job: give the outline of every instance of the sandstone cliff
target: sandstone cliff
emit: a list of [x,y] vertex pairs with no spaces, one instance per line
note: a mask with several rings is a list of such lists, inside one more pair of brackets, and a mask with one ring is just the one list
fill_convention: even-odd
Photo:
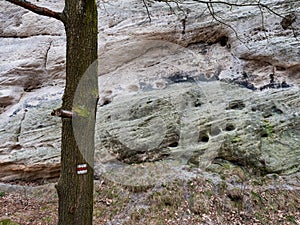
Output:
[[[152,2],[148,4],[152,22],[148,22],[147,11],[139,1],[119,1],[113,2],[99,1],[99,75],[100,97],[97,125],[96,171],[98,175],[136,169],[132,164],[153,163],[160,168],[159,162],[167,163],[167,168],[189,165],[214,171],[225,162],[245,167],[254,173],[266,174],[271,173],[288,174],[298,172],[300,168],[299,151],[300,141],[299,107],[299,67],[299,1],[288,4],[283,1],[268,1],[266,5],[283,17],[258,7],[229,7],[217,4],[214,9],[216,14],[225,24],[215,21],[203,5],[191,1],[181,5],[179,10],[173,2],[174,14],[164,2]],[[65,38],[62,24],[52,19],[38,16],[1,0],[0,55],[0,103],[1,107],[0,124],[0,180],[7,181],[19,179],[31,180],[58,177],[60,156],[60,120],[49,116],[52,109],[60,106],[65,74]],[[38,1],[37,3],[60,11],[64,6],[54,1]],[[285,16],[294,16],[290,26],[283,24]]]

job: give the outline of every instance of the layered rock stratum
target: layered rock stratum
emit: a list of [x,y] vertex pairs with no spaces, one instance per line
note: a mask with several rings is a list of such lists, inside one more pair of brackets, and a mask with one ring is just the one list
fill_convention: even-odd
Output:
[[[211,16],[205,5],[186,0],[179,8],[174,2],[168,3],[174,8],[173,12],[165,2],[152,1],[147,4],[151,17],[150,23],[145,6],[139,1],[118,0],[114,2],[99,1],[99,76],[100,98],[97,119],[95,166],[96,176],[103,174],[118,181],[132,184],[132,170],[145,179],[137,182],[147,185],[156,182],[151,173],[146,176],[144,168],[148,166],[161,177],[179,175],[182,167],[189,166],[215,172],[225,163],[243,167],[255,174],[292,174],[300,171],[300,144],[299,89],[300,79],[299,28],[300,2],[265,1],[265,5],[271,9],[255,7],[231,7],[220,4],[214,5],[215,19]],[[0,103],[1,107],[0,124],[0,181],[51,179],[59,177],[61,119],[49,116],[52,109],[60,106],[65,82],[65,37],[63,25],[53,19],[39,16],[1,0],[0,5]],[[64,6],[56,1],[36,1],[37,4],[61,11]],[[289,24],[286,19],[293,17]]]

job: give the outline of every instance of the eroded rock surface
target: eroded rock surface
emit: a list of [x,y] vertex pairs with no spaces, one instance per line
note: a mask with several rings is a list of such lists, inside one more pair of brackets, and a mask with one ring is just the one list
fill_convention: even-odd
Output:
[[[154,1],[148,4],[152,22],[149,23],[146,10],[140,1],[119,0],[114,2],[99,1],[99,75],[100,97],[97,126],[98,132],[96,159],[96,169],[98,173],[125,164],[130,164],[178,160],[183,164],[216,170],[224,161],[243,166],[260,173],[292,173],[299,170],[299,42],[297,38],[299,31],[300,2],[268,1],[264,4],[285,18],[274,15],[264,8],[264,21],[259,7],[231,8],[217,4],[214,9],[218,16],[234,29],[236,34],[231,28],[212,19],[207,10],[203,12],[205,5],[189,2],[182,3],[180,11],[172,2],[176,13],[172,13],[166,3]],[[49,116],[52,109],[60,106],[65,74],[65,39],[63,26],[60,22],[28,12],[5,1],[0,1],[0,21],[0,104],[1,108],[0,123],[0,180],[49,178],[58,176],[60,151],[60,120]],[[63,9],[62,3],[41,0],[36,3],[58,11]]]
[[265,92],[254,92],[248,89],[217,81],[208,82],[172,84],[163,90],[151,91],[128,97],[124,96],[116,98],[112,103],[99,109],[97,125],[97,159],[108,165],[116,159],[120,162],[133,164],[161,160],[176,161],[206,169],[212,169],[225,161],[237,165],[244,166],[253,172],[261,174],[272,173],[288,174],[299,171],[300,167],[299,162],[300,129],[299,110],[299,90],[294,88],[287,90],[269,90]]

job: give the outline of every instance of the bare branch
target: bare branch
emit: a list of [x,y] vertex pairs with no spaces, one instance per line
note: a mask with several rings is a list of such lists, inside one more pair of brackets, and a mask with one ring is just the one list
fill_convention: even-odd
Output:
[[216,17],[215,10],[214,12],[213,4],[209,3],[207,3],[207,7],[209,11],[210,14],[214,20],[215,20],[219,23],[225,26],[230,28],[234,33],[237,39],[243,43],[244,43],[240,38],[237,32],[231,25],[224,22],[220,19]]
[[[227,5],[231,7],[235,6],[236,7],[245,7],[249,6],[265,8],[269,11],[275,15],[280,17],[283,18],[283,16],[273,10],[268,6],[264,4],[259,2],[255,3],[235,3],[223,1],[218,1],[206,0],[208,1],[200,0],[192,0],[195,2],[206,4],[220,4]],[[292,0],[291,2],[293,2]]]
[[261,6],[259,5],[258,7],[260,11],[261,17],[262,30],[264,33],[266,39],[268,42],[268,36],[266,30],[265,23],[265,19],[263,10]]
[[[244,43],[239,37],[236,30],[229,24],[223,21],[221,17],[216,15],[214,8],[215,5],[223,5],[228,6],[230,7],[230,11],[235,7],[255,7],[259,8],[261,14],[262,26],[262,31],[264,31],[266,39],[268,37],[267,36],[265,28],[265,23],[264,10],[268,11],[272,14],[284,19],[285,20],[285,16],[277,12],[267,5],[262,3],[258,0],[255,2],[250,2],[236,3],[228,1],[222,0],[193,0],[191,1],[206,5],[206,9],[208,9],[209,13],[212,17],[212,19],[223,25],[224,25],[229,28],[233,31],[237,39],[243,43]],[[143,0],[144,5],[146,1],[153,2],[164,2],[170,7],[171,7],[169,3],[175,3],[179,9],[183,11],[184,13],[184,10],[180,8],[179,4],[184,4],[184,1],[178,0]],[[283,28],[286,29],[289,27],[293,29],[294,36],[297,36],[296,35],[293,28],[291,24],[295,21],[293,21],[290,23],[285,25],[284,21],[283,24],[284,22]],[[182,35],[183,34],[185,33],[185,27],[186,23],[187,15],[185,15],[185,19],[181,20],[183,27]],[[286,4],[291,3],[297,2],[299,0],[290,0],[285,2]],[[151,21],[151,19],[150,14],[148,13],[148,16]],[[148,7],[147,8],[147,13],[148,11],[149,13]],[[189,4],[191,3],[186,3]]]
[[142,0],[145,7],[147,11],[147,15],[149,20],[150,23],[151,21],[151,16],[146,2],[144,1],[146,0]]
[[22,7],[28,10],[37,14],[54,18],[63,22],[63,13],[53,11],[47,8],[38,6],[25,0],[6,0],[6,1]]

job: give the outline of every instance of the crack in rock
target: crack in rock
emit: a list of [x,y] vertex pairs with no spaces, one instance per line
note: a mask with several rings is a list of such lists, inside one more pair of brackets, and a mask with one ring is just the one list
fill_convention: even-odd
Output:
[[26,114],[28,110],[26,109],[24,109],[23,114],[21,118],[21,119],[18,129],[16,131],[16,143],[20,143],[20,136],[22,128],[23,121],[25,120]]
[[49,43],[48,47],[47,47],[44,59],[44,66],[46,72],[47,70],[47,64],[49,52],[51,48],[53,41],[52,39]]

